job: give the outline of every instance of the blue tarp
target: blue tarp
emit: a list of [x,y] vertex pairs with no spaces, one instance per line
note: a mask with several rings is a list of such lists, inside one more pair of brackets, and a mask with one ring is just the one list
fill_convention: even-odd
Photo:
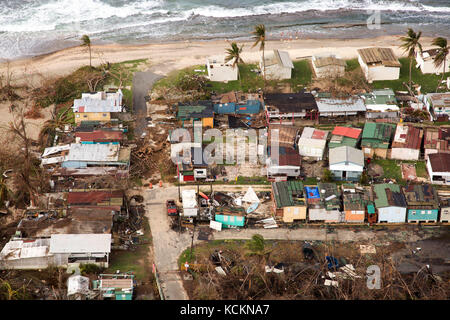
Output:
[[320,199],[320,195],[318,187],[305,187],[306,191],[306,195],[308,199]]

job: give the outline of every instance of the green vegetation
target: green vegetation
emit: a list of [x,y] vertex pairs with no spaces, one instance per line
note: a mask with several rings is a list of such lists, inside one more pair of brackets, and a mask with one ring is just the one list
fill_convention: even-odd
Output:
[[110,256],[109,268],[104,272],[109,273],[114,273],[118,270],[123,273],[133,271],[137,280],[147,280],[152,277],[152,269],[148,257],[151,244],[151,234],[148,219],[144,216],[143,223],[144,235],[139,238],[139,244],[134,245],[133,248],[126,250],[114,250]]
[[353,58],[355,59],[346,60],[346,66],[345,71],[350,72],[348,71],[353,71],[359,68],[360,68],[360,66],[359,62],[357,58]]
[[[372,85],[376,89],[391,88],[395,91],[403,91],[407,90],[403,83],[408,83],[409,79],[409,58],[400,58],[399,60],[401,64],[400,75],[399,79],[397,80],[374,81]],[[421,85],[421,93],[426,93],[435,92],[437,83],[441,79],[442,75],[428,74],[422,74],[421,70],[417,68],[412,68],[411,74],[412,82]],[[446,77],[450,76],[450,73],[446,73],[445,76]]]
[[85,276],[91,274],[100,274],[103,270],[104,269],[95,264],[80,264],[80,270],[81,274]]
[[371,162],[380,165],[383,169],[384,173],[383,177],[388,178],[394,179],[400,184],[404,183],[403,179],[402,178],[401,170],[400,166],[396,160],[388,159],[376,159]]
[[426,162],[424,161],[414,161],[416,169],[416,173],[417,177],[429,178],[428,177],[428,173],[426,167]]

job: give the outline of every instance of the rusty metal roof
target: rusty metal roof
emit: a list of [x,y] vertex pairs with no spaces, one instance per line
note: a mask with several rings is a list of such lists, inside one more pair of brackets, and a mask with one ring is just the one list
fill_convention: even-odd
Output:
[[377,48],[366,48],[357,50],[363,61],[368,65],[382,64],[387,67],[402,67],[399,61],[391,48],[381,48],[375,47]]
[[121,206],[123,201],[123,191],[119,190],[113,190],[109,191],[100,191],[78,192],[69,192],[67,198],[67,203],[70,205],[117,205]]
[[433,172],[450,172],[450,154],[448,153],[436,153],[434,154],[429,154],[429,159]]
[[419,128],[412,126],[406,126],[398,125],[395,133],[394,138],[392,145],[392,148],[399,148],[416,149],[416,150],[420,149],[421,144],[423,136],[423,130]]

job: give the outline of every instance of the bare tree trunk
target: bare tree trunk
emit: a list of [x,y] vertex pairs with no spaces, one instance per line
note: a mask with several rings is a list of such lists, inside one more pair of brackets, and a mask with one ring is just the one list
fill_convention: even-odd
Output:
[[443,65],[443,71],[442,76],[440,80],[436,89],[436,93],[437,91],[438,93],[439,87],[441,84],[443,80],[445,75],[446,65],[446,57],[447,59],[446,55],[444,58]]
[[410,58],[409,73],[409,86],[412,87],[412,74],[411,76],[412,70],[412,55]]

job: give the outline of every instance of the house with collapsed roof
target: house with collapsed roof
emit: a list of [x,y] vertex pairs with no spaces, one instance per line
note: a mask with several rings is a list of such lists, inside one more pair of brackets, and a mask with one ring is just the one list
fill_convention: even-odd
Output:
[[343,77],[345,73],[346,62],[342,59],[340,59],[337,55],[331,54],[325,54],[323,55],[313,55],[311,60],[314,72],[317,78],[334,78]]
[[268,124],[275,123],[291,125],[294,125],[295,120],[302,119],[308,119],[313,120],[318,119],[318,108],[314,97],[311,93],[302,92],[298,93],[265,93],[264,96],[265,111]]
[[409,185],[402,187],[402,191],[405,197],[407,205],[407,222],[411,223],[422,222],[437,222],[439,213],[439,200],[438,195],[435,189],[432,185],[426,184],[419,185]]
[[298,152],[294,148],[286,147],[281,147],[277,148],[269,148],[268,151],[269,156],[266,163],[267,171],[267,176],[269,180],[273,180],[278,181],[287,180],[288,177],[296,178],[300,176],[301,166],[301,157]]
[[331,138],[328,146],[330,150],[337,147],[346,146],[356,148],[358,143],[360,140],[362,132],[362,129],[349,127],[337,126],[333,130],[331,134]]
[[364,223],[366,215],[370,210],[371,207],[373,207],[373,203],[371,200],[369,191],[363,188],[359,188],[352,184],[346,184],[342,186],[343,192],[343,209],[345,222],[350,223]]
[[360,95],[364,101],[366,108],[366,119],[370,120],[375,119],[389,119],[393,122],[399,119],[399,113],[400,109],[394,91],[391,89],[380,89],[374,90],[372,92]]
[[204,127],[213,128],[214,126],[214,109],[213,105],[211,101],[195,101],[197,102],[183,103],[178,103],[177,110],[177,114],[176,118],[180,121],[182,127],[193,127],[197,123]]
[[309,222],[320,221],[327,223],[334,222],[343,222],[343,216],[341,210],[341,192],[335,183],[318,183],[317,187],[306,187],[305,190],[307,195],[308,211],[308,218]]
[[296,144],[299,133],[299,128],[294,126],[275,124],[270,124],[268,131],[268,136],[267,143],[269,147],[273,145],[277,147],[296,148]]
[[385,123],[376,123],[366,122],[363,130],[361,143],[361,147],[363,151],[365,158],[371,158],[375,155],[380,158],[385,159],[387,158],[387,154],[390,144],[395,132],[396,126],[395,124]]
[[291,79],[292,71],[294,68],[294,66],[288,52],[286,51],[281,51],[274,49],[272,53],[268,53],[264,55],[264,62],[262,54],[259,65],[262,75],[266,77],[266,79],[275,80]]
[[316,102],[318,109],[319,117],[331,118],[344,117],[345,119],[352,116],[355,117],[365,117],[366,107],[363,100],[357,96],[343,97],[345,98],[337,97],[333,97],[329,94],[324,93],[320,93],[316,95]]
[[124,110],[122,102],[123,94],[119,88],[116,92],[112,93],[110,92],[82,93],[81,99],[75,99],[72,108],[74,115],[76,124],[86,121],[92,121],[109,122],[111,119],[111,113],[116,112],[123,112]]
[[382,48],[377,47],[373,48],[366,48],[357,50],[358,54],[358,59],[359,63],[368,82],[371,83],[374,81],[385,80],[395,80],[399,79],[401,65],[398,59],[391,48]]
[[215,114],[256,114],[260,112],[262,108],[261,100],[262,100],[261,94],[255,93],[245,93],[233,91],[212,97],[213,105]]
[[[420,68],[423,74],[441,74],[444,69],[442,65],[438,68],[435,65],[434,60],[436,56],[440,49],[435,48],[431,49],[422,51],[418,50],[415,58],[417,63],[416,67]],[[447,56],[445,63],[445,73],[450,72],[450,56]]]
[[12,238],[4,247],[0,253],[0,269],[44,269],[51,266],[67,268],[72,264],[95,264],[107,268],[109,264],[109,255],[111,251],[111,234],[53,234],[50,238],[32,239]]
[[441,121],[447,121],[450,117],[450,92],[443,93],[429,93],[425,95],[424,101],[427,108],[430,113],[435,121],[443,120]]
[[233,66],[233,59],[225,63],[225,58],[224,54],[219,56],[214,56],[206,58],[206,65],[209,81],[225,82],[238,80],[238,74],[239,70],[237,66]]
[[288,181],[273,182],[271,186],[272,188],[272,206],[275,216],[282,218],[283,222],[290,223],[299,220],[306,221],[307,215],[307,209],[303,183],[300,181],[290,180]]
[[424,140],[425,160],[427,160],[429,154],[436,153],[450,153],[450,128],[446,127],[429,127],[424,129]]
[[335,148],[329,150],[329,170],[333,173],[333,178],[337,180],[352,181],[359,181],[359,180],[364,169],[364,156],[362,150],[347,146],[343,146]]
[[403,123],[398,123],[392,144],[391,155],[390,159],[407,160],[418,160],[420,155],[420,150],[423,137],[423,131],[421,128],[415,127],[411,125],[403,125]]
[[328,131],[321,130],[310,127],[305,127],[297,143],[300,156],[312,158],[318,160],[322,160],[324,155],[325,150],[327,141]]
[[439,184],[450,185],[450,153],[435,153],[428,155],[428,159],[426,163],[427,170],[431,181],[434,184]]
[[373,187],[375,208],[376,208],[378,215],[378,223],[404,223],[406,220],[406,215],[407,205],[405,197],[401,191],[400,186],[396,184],[387,183],[385,184],[375,184]]

